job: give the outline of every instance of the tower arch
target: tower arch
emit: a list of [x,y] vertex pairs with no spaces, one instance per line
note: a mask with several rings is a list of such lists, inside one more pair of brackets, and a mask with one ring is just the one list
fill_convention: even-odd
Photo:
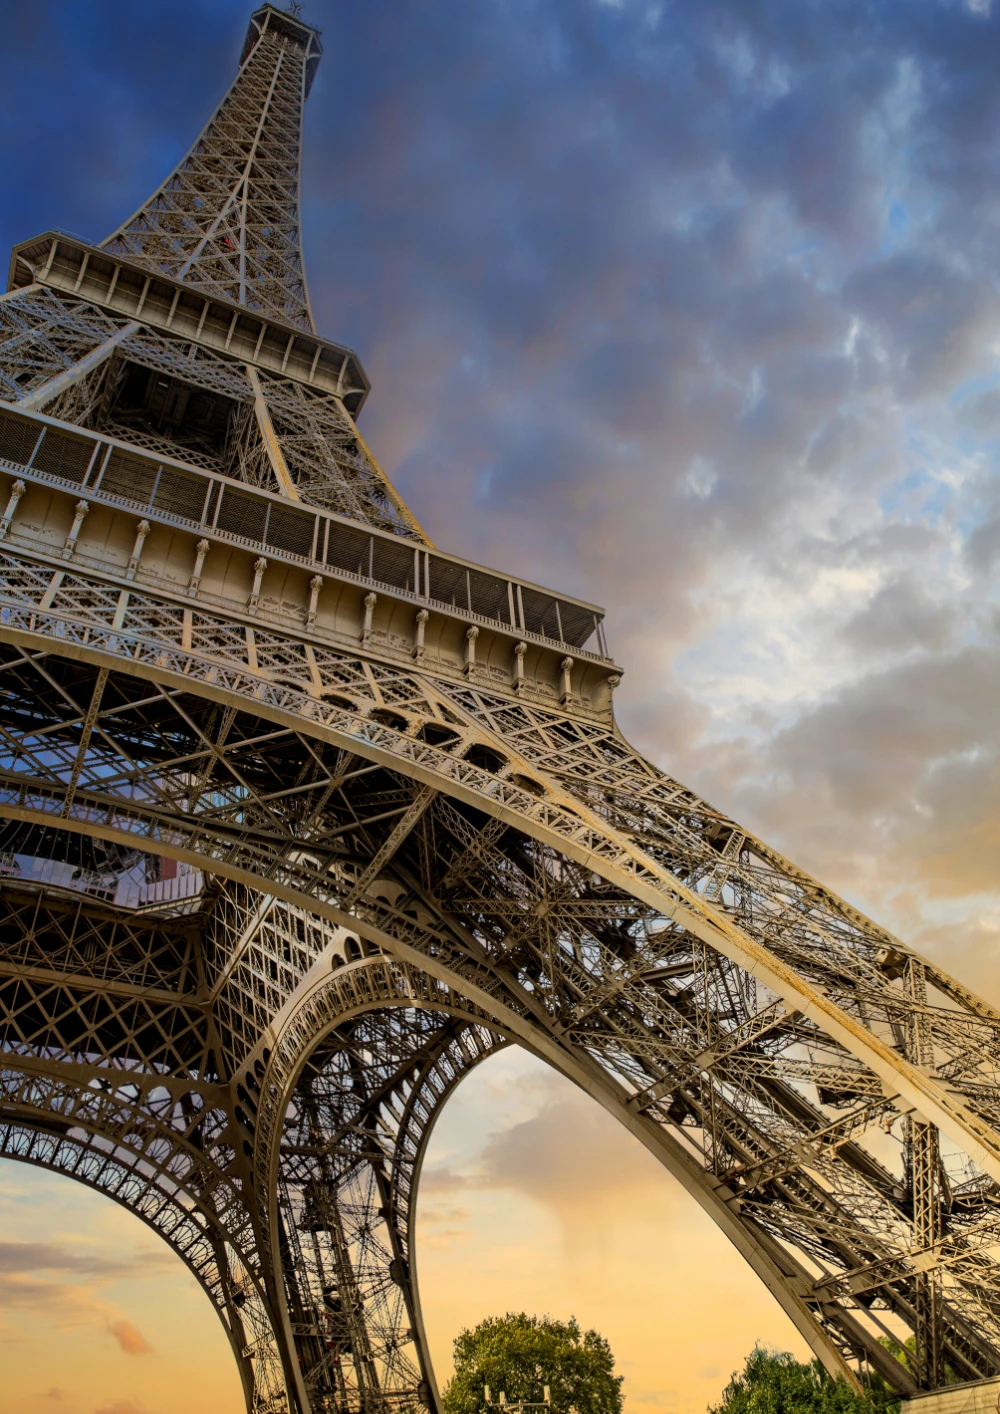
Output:
[[86,1186],[130,1212],[162,1239],[197,1281],[219,1319],[230,1345],[248,1409],[284,1396],[285,1380],[280,1348],[281,1328],[272,1303],[252,1268],[253,1252],[238,1252],[220,1223],[199,1221],[188,1196],[164,1182],[161,1174],[152,1176],[145,1154],[120,1143],[112,1149],[105,1129],[63,1119],[61,1109],[46,1111],[35,1099],[35,1105],[6,1105],[0,1129],[0,1158],[38,1168]]

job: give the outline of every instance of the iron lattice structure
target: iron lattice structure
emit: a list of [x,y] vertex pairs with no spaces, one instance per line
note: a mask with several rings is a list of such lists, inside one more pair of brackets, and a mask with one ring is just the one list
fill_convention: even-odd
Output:
[[[355,426],[369,384],[355,354],[314,334],[299,249],[298,182],[302,106],[320,51],[317,32],[269,4],[254,14],[237,79],[190,154],[141,211],[100,247],[51,231],[16,248],[0,313],[0,1006],[3,1030],[0,1147],[5,1155],[70,1175],[126,1204],[169,1242],[204,1286],[230,1337],[250,1410],[300,1414],[438,1407],[418,1298],[412,1235],[415,1190],[430,1129],[450,1090],[484,1057],[512,1041],[557,1068],[617,1117],[714,1218],[831,1371],[880,1373],[902,1394],[1000,1373],[999,1013],[632,750],[613,723],[617,679],[596,608],[437,551],[387,481]],[[884,1338],[916,1338],[907,1364],[893,1357]]]

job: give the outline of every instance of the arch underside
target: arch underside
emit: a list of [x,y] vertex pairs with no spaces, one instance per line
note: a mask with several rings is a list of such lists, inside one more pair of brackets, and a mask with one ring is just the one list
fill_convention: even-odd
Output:
[[29,1077],[4,1070],[4,1103],[0,1123],[0,1157],[37,1167],[84,1184],[128,1209],[166,1242],[199,1282],[221,1321],[236,1360],[248,1409],[285,1408],[285,1380],[268,1301],[261,1291],[253,1249],[240,1252],[231,1242],[223,1217],[207,1221],[190,1195],[140,1148],[112,1139],[107,1124],[91,1130],[79,1112],[89,1095],[36,1074]]
[[[59,581],[12,560],[3,598],[0,734],[0,974],[5,1084],[36,1099],[4,1098],[3,1118],[44,1138],[60,1105],[85,1106],[88,1153],[110,1146],[157,1180],[206,1252],[220,1233],[238,1276],[201,1276],[239,1349],[250,1404],[258,1409],[409,1408],[435,1401],[413,1272],[412,1206],[422,1147],[440,1103],[462,1074],[496,1044],[515,1039],[584,1087],[653,1151],[717,1221],[830,1368],[878,1368],[901,1393],[1000,1372],[995,1178],[998,1020],[992,1010],[643,761],[601,724],[391,665],[315,649],[311,663],[294,637],[258,630],[250,664],[244,630],[198,610],[188,648],[179,611],[134,593],[126,625],[112,622],[118,599],[72,568]],[[917,1336],[910,1367],[894,1361],[880,1338]],[[168,887],[162,860],[179,861],[191,888]]]

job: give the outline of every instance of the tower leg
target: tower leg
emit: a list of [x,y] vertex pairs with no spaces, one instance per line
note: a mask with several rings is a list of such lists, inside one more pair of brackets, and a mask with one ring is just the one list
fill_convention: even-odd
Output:
[[485,1032],[470,1039],[467,1024],[439,1014],[410,1012],[397,1007],[346,1020],[309,1060],[297,1084],[281,1146],[280,1204],[281,1242],[289,1314],[312,1411],[373,1411],[418,1405],[435,1412],[439,1403],[419,1305],[412,1247],[413,1197],[426,1139],[441,1104],[458,1080],[500,1040]]
[[[919,1252],[931,1250],[942,1234],[942,1190],[938,1129],[915,1115],[906,1120],[906,1162],[911,1196],[914,1249]],[[914,1275],[916,1321],[915,1336],[915,1362],[918,1385],[929,1390],[936,1387],[943,1381],[941,1347],[939,1274],[935,1271],[918,1271]],[[914,1003],[907,1029],[906,1050],[908,1059],[921,1066],[933,1066],[933,1047],[926,1012],[928,996],[925,964],[918,957],[908,959],[905,981],[907,991]]]

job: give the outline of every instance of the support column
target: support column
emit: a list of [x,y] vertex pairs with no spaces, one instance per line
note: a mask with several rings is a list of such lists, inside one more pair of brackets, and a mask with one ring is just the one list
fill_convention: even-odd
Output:
[[16,406],[22,410],[38,411],[69,388],[87,376],[109,359],[119,346],[141,327],[137,321],[130,322],[65,371],[53,377],[18,402]]
[[[942,1199],[938,1129],[915,1113],[906,1118],[906,1156],[912,1203],[914,1248],[919,1252],[930,1248],[942,1237]],[[917,1383],[923,1388],[932,1389],[941,1384],[945,1373],[942,1367],[939,1274],[933,1270],[915,1272],[916,1342],[915,1359]],[[933,1066],[933,1045],[926,1013],[921,1010],[927,1003],[926,969],[922,960],[912,956],[908,959],[905,980],[908,993],[916,1004],[907,1027],[906,1049],[908,1060],[923,1067]]]
[[247,602],[247,610],[250,615],[255,616],[258,610],[263,576],[269,563],[265,557],[259,557],[254,564],[254,577],[251,592]]
[[429,617],[429,613],[426,609],[422,609],[417,612],[415,619],[415,641],[412,655],[415,661],[419,662],[423,660],[425,649],[425,630]]
[[372,633],[374,610],[378,597],[374,592],[370,592],[364,598],[364,617],[360,640],[363,647],[367,647]]
[[0,540],[5,539],[8,533],[18,504],[26,489],[25,481],[19,479],[13,483],[3,516],[0,520]]
[[246,364],[245,368],[254,393],[254,410],[259,430],[279,489],[282,494],[296,501],[301,499],[285,459],[279,439],[276,433],[257,370],[252,364]]
[[560,702],[566,706],[572,705],[573,698],[572,687],[572,671],[574,664],[574,660],[567,656],[560,663],[562,688]]
[[150,523],[146,520],[141,520],[138,525],[133,550],[126,571],[126,579],[130,580],[134,579],[138,568],[144,543],[150,531]]
[[89,503],[81,499],[76,503],[74,520],[62,552],[62,558],[66,560],[72,558],[83,523],[90,509]]
[[513,687],[515,692],[519,692],[523,689],[525,680],[524,661],[528,646],[526,642],[522,641],[515,644],[513,658]]
[[306,627],[312,628],[317,617],[318,601],[319,594],[323,587],[324,581],[321,575],[315,575],[310,580],[310,595],[306,617]]
[[211,544],[205,539],[201,539],[196,546],[196,556],[194,568],[189,582],[188,593],[191,598],[196,597],[199,589],[205,560]]

